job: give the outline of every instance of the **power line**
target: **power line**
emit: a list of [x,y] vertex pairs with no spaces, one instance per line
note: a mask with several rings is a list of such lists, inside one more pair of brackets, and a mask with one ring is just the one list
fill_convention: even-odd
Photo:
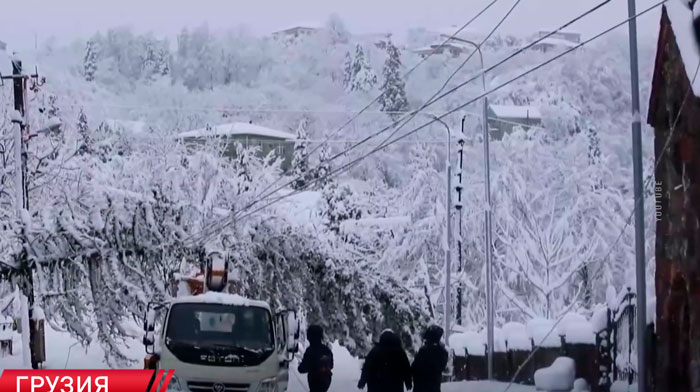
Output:
[[[382,91],[378,96],[360,110],[357,114],[353,116],[334,132],[327,136],[326,139],[329,140],[334,137],[380,99],[384,96],[385,91]],[[441,47],[454,38],[462,31],[466,28],[475,20],[490,8],[499,0],[493,0],[476,15],[469,20],[454,33],[442,42]],[[408,71],[404,76],[405,79],[429,58],[436,53],[439,48],[439,46],[432,50],[429,54]],[[436,93],[439,93],[444,87],[465,64],[472,57],[475,52],[474,51],[448,79],[444,86]],[[328,162],[331,162],[340,156],[345,154],[356,147],[364,143],[360,142],[351,147],[342,153],[329,158]],[[260,193],[263,194],[278,183],[284,177],[280,176],[273,182],[264,188]],[[322,143],[314,148],[302,157],[302,159],[307,159],[315,152],[322,147],[326,143]],[[383,130],[384,131],[395,125],[408,115],[404,115],[403,117],[396,121],[391,125]],[[291,184],[291,182],[281,186],[283,188]],[[253,205],[257,202],[254,200]],[[279,188],[272,193],[280,189]]]
[[[624,21],[619,23],[588,39],[572,47],[544,62],[524,72],[470,100],[466,103],[459,106],[434,119],[433,119],[401,136],[394,139],[377,147],[366,154],[346,164],[340,168],[318,179],[313,180],[303,188],[272,200],[272,201],[264,206],[242,216],[238,219],[243,219],[279,201],[299,193],[307,189],[311,185],[346,171],[360,161],[377,152],[421,130],[436,121],[438,121],[450,114],[454,113],[484,97],[521,78],[547,65],[581,47],[607,34],[631,20],[632,18],[628,18]],[[665,2],[665,0],[639,13],[633,17],[635,18],[647,13]],[[585,13],[587,14],[609,2],[611,0],[607,0]],[[573,22],[569,22],[556,31],[561,30]],[[575,20],[581,19],[578,16]],[[224,228],[229,225],[225,224]]]
[[[654,173],[658,168],[664,155],[668,149],[684,107],[692,90],[692,86],[694,83],[700,70],[700,62],[699,62],[689,87],[686,92],[683,101],[673,122],[668,137],[665,142],[664,146],[658,157],[656,158],[653,171],[649,175],[643,188],[646,189],[650,183]],[[592,276],[591,281],[595,280],[602,271],[606,261],[619,242],[627,228],[628,228],[637,209],[641,205],[642,197],[635,198],[634,207],[628,217],[625,224],[616,238],[602,259],[596,271]],[[504,391],[507,392],[510,388],[518,374],[527,362],[532,358],[534,354],[540,347],[544,339],[532,352],[516,373]],[[547,336],[551,333],[559,322],[563,319],[563,314],[549,332]],[[664,0],[652,7],[654,8],[664,3],[668,0]],[[577,301],[581,292],[580,291],[572,303]],[[642,14],[637,14],[637,17]]]
[[[426,104],[395,121],[389,126],[384,128],[378,132],[365,138],[346,149],[340,153],[328,159],[325,163],[331,162],[339,157],[344,155],[373,138],[397,125],[401,121],[406,120],[393,131],[382,143],[382,144],[392,137],[429,104],[436,102],[435,98],[448,84],[451,79],[459,72],[481,47],[495,32],[505,21],[517,6],[521,0],[516,0],[513,5],[505,15],[496,25],[471,54],[457,67],[440,88],[440,89],[433,94]],[[264,196],[261,195],[266,192],[276,184],[283,177],[279,177],[276,181],[266,187],[261,191],[259,196],[255,196],[255,200],[247,205],[242,210],[250,209],[256,204],[266,198],[298,180],[294,179],[281,186]],[[452,39],[462,30],[467,27],[465,25],[454,34],[447,39],[445,43]],[[321,144],[312,149],[311,154],[323,145]],[[494,0],[482,13],[496,2]],[[216,223],[209,225],[207,229],[213,227]],[[327,138],[328,139],[336,134],[335,133]],[[443,94],[444,97],[450,94]],[[224,227],[228,226],[224,223]],[[471,23],[472,19],[467,24]],[[310,156],[310,153],[305,156]]]
[[[543,36],[515,52],[511,55],[473,77],[467,81],[451,89],[438,97],[434,97],[420,108],[411,112],[412,116],[409,120],[413,118],[420,111],[451,94],[477,78],[481,75],[491,71],[541,41],[549,37],[595,11],[611,1],[606,0],[563,25],[557,29]],[[352,150],[367,141],[383,133],[403,120],[403,117],[390,125],[371,135],[340,153],[330,158],[328,162],[332,161]],[[593,38],[583,42],[544,63],[532,69],[533,71],[542,67],[587,43],[598,37]],[[485,93],[480,96],[475,100],[471,100],[466,104],[445,113],[438,118],[441,119],[452,113],[465,107],[489,94]],[[523,74],[504,83],[495,89],[492,89],[489,93],[495,91],[525,75]],[[518,3],[517,1],[506,16],[506,18]],[[284,185],[287,186],[296,181],[296,179]],[[406,121],[398,127],[400,129],[405,125]],[[505,16],[499,23],[498,26],[505,20]],[[473,56],[476,51],[475,50],[467,60]],[[390,137],[396,134],[398,130],[392,133]],[[271,193],[275,193],[279,188]],[[489,36],[496,30],[494,29]],[[385,142],[390,138],[386,138]],[[266,190],[270,188],[266,186]]]

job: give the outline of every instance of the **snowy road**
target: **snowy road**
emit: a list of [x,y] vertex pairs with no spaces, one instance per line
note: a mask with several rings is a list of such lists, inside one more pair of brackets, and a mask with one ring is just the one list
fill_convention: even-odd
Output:
[[[79,344],[66,333],[57,332],[47,328],[46,333],[47,357],[46,368],[55,369],[105,369],[110,367],[105,362],[102,348],[97,344],[91,344],[87,349],[83,349]],[[360,364],[348,351],[335,343],[332,347],[334,353],[335,367],[333,383],[329,392],[336,392],[359,391],[356,387],[360,373]],[[502,392],[506,390],[507,384],[484,382],[470,382],[445,384],[442,389],[443,392]],[[305,376],[296,373],[296,363],[293,363],[288,392],[308,392],[308,389]],[[123,350],[129,357],[139,360],[136,366],[140,365],[140,360],[144,354],[143,347],[140,342],[133,340],[130,344],[124,346]],[[19,368],[22,364],[21,354],[8,358],[3,358],[0,362],[0,371],[7,368]],[[535,392],[534,387],[514,385],[507,392]],[[19,341],[14,342],[19,348]]]

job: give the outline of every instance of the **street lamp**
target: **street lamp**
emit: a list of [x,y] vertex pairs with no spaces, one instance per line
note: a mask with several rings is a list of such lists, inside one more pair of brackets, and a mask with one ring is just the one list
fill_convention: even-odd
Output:
[[[484,143],[484,156],[485,168],[484,172],[485,180],[485,199],[486,203],[485,220],[485,233],[486,241],[485,248],[487,273],[486,282],[487,286],[486,290],[487,302],[487,349],[488,379],[493,381],[493,358],[494,336],[493,270],[492,249],[491,204],[490,179],[489,129],[488,122],[488,103],[484,67],[483,54],[479,45],[469,40],[450,36],[451,39],[474,46],[480,57],[482,85],[484,90],[483,109],[483,116],[482,120]],[[462,299],[462,289],[460,280],[458,303],[461,311]],[[461,214],[460,216],[460,234],[461,232]],[[460,273],[462,267],[460,262]],[[460,166],[460,170],[464,169]]]
[[446,161],[447,183],[446,223],[447,227],[447,241],[446,258],[445,294],[444,312],[445,334],[445,342],[449,344],[451,311],[451,254],[452,226],[450,217],[452,185],[451,162],[451,150],[450,146],[451,140],[451,132],[449,126],[438,117],[432,114],[424,113],[445,127],[447,139],[447,157]]

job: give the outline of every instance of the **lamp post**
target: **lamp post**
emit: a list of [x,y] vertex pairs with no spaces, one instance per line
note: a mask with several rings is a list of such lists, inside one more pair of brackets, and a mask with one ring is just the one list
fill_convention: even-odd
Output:
[[425,114],[441,124],[445,127],[447,139],[446,151],[447,155],[446,163],[447,185],[446,223],[447,235],[447,244],[445,266],[445,293],[444,313],[445,335],[445,342],[448,343],[450,334],[451,304],[451,259],[452,223],[450,217],[452,185],[451,160],[451,150],[450,146],[451,140],[451,131],[448,125],[441,119],[433,114],[425,113]]
[[[487,325],[487,349],[488,379],[493,381],[493,358],[494,336],[494,312],[493,279],[492,242],[491,211],[490,172],[490,164],[489,143],[490,139],[488,121],[488,99],[484,94],[483,105],[483,116],[482,120],[484,143],[484,160],[485,168],[484,172],[485,180],[485,200],[486,204],[485,219],[485,233],[486,275]],[[482,85],[485,95],[486,93],[486,85],[484,67],[483,54],[479,45],[469,40],[455,37],[450,37],[454,40],[474,46],[480,58]],[[462,290],[460,281],[459,296],[458,301],[460,308],[462,300],[461,293]]]

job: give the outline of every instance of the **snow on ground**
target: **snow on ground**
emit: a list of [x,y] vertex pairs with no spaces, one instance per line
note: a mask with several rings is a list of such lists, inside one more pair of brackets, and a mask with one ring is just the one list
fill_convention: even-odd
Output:
[[[93,343],[86,349],[82,348],[68,333],[54,331],[47,326],[46,331],[47,359],[46,368],[55,369],[106,369],[110,367],[105,363],[102,348],[97,344]],[[329,392],[338,392],[355,391],[359,379],[361,366],[360,361],[352,356],[346,349],[335,342],[332,346],[335,364],[333,382]],[[509,384],[505,383],[483,381],[469,382],[448,383],[443,385],[442,392],[504,392]],[[307,392],[308,388],[305,375],[300,375],[296,370],[299,363],[295,361],[291,366],[290,378],[288,392]],[[133,368],[141,368],[141,360],[145,354],[142,344],[135,340],[125,350],[130,357],[138,361]],[[13,357],[0,358],[0,372],[5,369],[22,368],[22,356],[18,349]],[[534,387],[514,384],[507,392],[535,392]],[[15,340],[16,347],[20,347],[19,336]]]
[[[334,372],[332,384],[329,392],[342,392],[350,390],[357,390],[356,386],[359,380],[361,366],[359,360],[351,355],[348,350],[340,346],[337,341],[332,344],[332,348],[334,360]],[[290,367],[290,379],[288,389],[289,392],[304,392],[308,390],[306,375],[299,374],[297,370],[298,362],[295,361]]]
[[[45,339],[47,360],[45,364],[46,369],[105,369],[109,368],[104,359],[104,351],[96,342],[85,348],[84,348],[66,332],[53,331],[47,324],[45,329],[46,333]],[[15,354],[11,357],[5,357],[0,360],[0,370],[16,368],[22,368],[21,342],[18,334],[13,341],[15,349]],[[135,339],[123,350],[130,357],[138,361],[134,366],[138,368],[142,366],[142,360],[145,355],[143,344]]]
[[[508,387],[508,383],[489,381],[471,381],[469,382],[460,382],[443,384],[442,388],[442,392],[505,392]],[[512,384],[508,390],[508,392],[535,392],[535,387],[516,384]]]

